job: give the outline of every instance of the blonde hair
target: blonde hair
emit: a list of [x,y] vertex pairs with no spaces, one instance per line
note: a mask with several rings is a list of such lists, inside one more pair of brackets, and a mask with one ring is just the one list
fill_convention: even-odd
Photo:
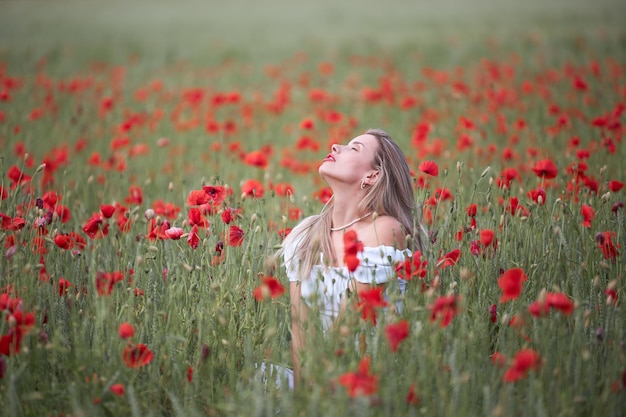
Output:
[[[379,146],[373,161],[373,169],[379,170],[378,179],[371,186],[366,189],[366,194],[359,204],[359,211],[363,213],[374,212],[379,216],[386,215],[395,218],[402,225],[407,237],[407,247],[413,251],[425,249],[425,229],[420,221],[420,213],[415,200],[412,181],[409,168],[403,152],[387,133],[380,129],[369,129],[363,133],[374,136],[378,141]],[[296,245],[293,249],[293,259],[286,259],[285,262],[299,261],[299,273],[305,279],[309,277],[312,267],[319,262],[321,251],[324,259],[334,260],[334,253],[330,233],[333,202],[332,196],[320,213],[306,218],[286,237],[277,255],[285,254],[285,248]]]

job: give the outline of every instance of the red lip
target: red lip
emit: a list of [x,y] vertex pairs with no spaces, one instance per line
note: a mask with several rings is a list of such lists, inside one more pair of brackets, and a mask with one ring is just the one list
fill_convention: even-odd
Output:
[[330,161],[335,162],[335,159],[333,155],[332,154],[328,154],[324,160],[323,161],[323,162]]

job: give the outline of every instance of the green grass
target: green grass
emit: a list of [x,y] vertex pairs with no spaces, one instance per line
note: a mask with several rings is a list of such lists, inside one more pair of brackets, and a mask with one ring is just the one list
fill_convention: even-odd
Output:
[[[22,311],[35,313],[35,324],[23,338],[20,353],[0,357],[0,414],[10,416],[101,416],[290,415],[621,416],[625,407],[624,208],[613,210],[626,191],[608,192],[609,180],[625,182],[623,139],[624,113],[618,115],[622,130],[604,131],[590,123],[597,117],[618,112],[626,90],[623,5],[617,2],[385,2],[270,2],[191,3],[3,2],[0,20],[0,94],[8,76],[19,83],[0,104],[0,183],[8,192],[0,213],[27,221],[23,230],[0,229],[0,292],[22,300]],[[257,303],[252,294],[281,240],[277,230],[297,224],[289,209],[300,209],[303,216],[318,213],[322,206],[314,194],[324,186],[313,169],[333,140],[346,141],[372,125],[387,129],[405,150],[418,180],[421,160],[436,160],[442,172],[416,189],[419,202],[425,202],[444,186],[453,197],[431,207],[434,238],[428,253],[427,292],[418,280],[409,284],[401,316],[380,312],[377,328],[363,323],[357,311],[350,311],[341,331],[311,341],[307,389],[292,392],[256,381],[256,364],[265,361],[290,366],[289,296]],[[145,212],[164,200],[181,210],[168,221],[189,233],[187,195],[205,185],[224,185],[233,190],[223,205],[240,211],[234,222],[245,231],[241,247],[224,246],[222,262],[215,263],[216,245],[227,240],[228,227],[217,212],[206,216],[210,224],[194,250],[183,240],[148,240]],[[365,334],[372,373],[379,377],[379,390],[371,397],[350,398],[337,378],[356,369],[364,356],[355,340]],[[42,256],[31,249],[38,230],[31,225],[46,212],[33,205],[49,190],[57,191],[73,217],[65,224],[55,215],[42,244],[49,250]],[[103,203],[127,206],[131,229],[121,232],[112,217],[107,237],[90,240],[81,229]],[[129,343],[118,336],[118,326],[125,321],[134,325],[133,343],[144,343],[155,354],[148,366],[126,368],[121,354]],[[513,384],[502,380],[516,352],[529,347],[541,354],[541,366]],[[527,307],[548,292],[562,292],[576,304],[570,316],[553,309],[546,317],[532,318]],[[502,304],[497,280],[503,270],[519,267],[529,276],[518,299]],[[430,320],[433,301],[449,293],[460,296],[459,313],[445,329]],[[410,322],[410,333],[397,352],[390,352],[384,328],[402,318]],[[583,183],[572,193],[575,177],[569,170],[581,150],[588,150],[586,178],[597,182],[597,194]],[[494,229],[498,245],[496,252],[475,255],[470,251],[481,229]],[[74,253],[56,247],[54,236],[74,231],[86,237],[87,248]],[[123,271],[124,277],[107,297],[96,292],[98,272]],[[180,104],[185,91],[203,91],[197,126],[181,127],[175,121],[194,119],[193,106]],[[613,231],[620,255],[605,260],[598,246],[598,232]],[[544,182],[530,170],[537,161],[548,158],[560,168],[556,179]],[[267,168],[246,166],[240,155],[271,145]],[[243,181],[257,179],[266,187],[263,198],[241,197]],[[239,129],[234,134],[206,132],[208,114],[220,124],[233,120]],[[463,252],[457,265],[436,269],[439,256],[457,247]],[[210,105],[215,94],[236,91],[242,96],[238,104]],[[15,165],[33,180],[12,190],[8,172]],[[366,101],[362,93],[388,85],[394,98]],[[419,122],[433,126],[427,140],[417,146],[411,140]],[[509,188],[497,186],[504,168],[515,168],[520,175]],[[93,153],[126,165],[118,170],[87,162]],[[305,134],[320,144],[320,151],[296,150],[295,143]],[[296,191],[290,198],[276,195],[269,186],[288,181]],[[582,226],[581,204],[592,206],[596,213],[590,228]],[[324,90],[335,98],[317,104],[308,98],[312,89]],[[532,202],[527,191],[545,186],[545,206]],[[287,85],[289,99],[281,112],[270,106]],[[142,203],[126,203],[130,185],[143,190]],[[14,323],[5,309],[0,322],[0,336],[8,334]],[[477,229],[472,231],[465,207],[477,203]],[[514,196],[529,212],[512,214],[505,208]],[[131,144],[114,152],[110,141],[128,135]],[[283,163],[290,160],[313,167],[298,174]],[[117,129],[134,115],[141,120],[125,134]],[[474,140],[468,149],[458,149],[457,141],[464,132]],[[148,155],[130,156],[130,146],[147,144]],[[110,113],[98,114],[103,98],[115,98]],[[589,84],[585,92],[571,86],[576,73]],[[330,109],[344,115],[338,124],[323,120]],[[507,358],[503,368],[491,362],[495,351]],[[619,303],[610,304],[604,290],[616,289]],[[124,396],[114,396],[109,387],[119,383],[125,386]],[[300,121],[314,119],[315,131],[302,131]],[[68,291],[59,296],[59,278],[72,282]],[[460,128],[460,116],[472,120],[475,130]],[[402,110],[401,101],[410,95],[418,103]],[[328,76],[318,70],[327,61],[335,70]],[[420,402],[405,401],[412,385]],[[555,129],[559,115],[569,117],[563,128]],[[525,321],[519,328],[508,325],[514,316]],[[497,322],[490,321],[490,307],[497,305]],[[275,275],[287,286],[285,274],[279,266]],[[606,138],[614,140],[616,152],[607,150]],[[169,146],[157,147],[158,138],[169,138]],[[458,93],[459,82],[468,87],[471,94]],[[51,280],[39,280],[43,265]],[[87,142],[83,150],[74,148],[81,138]],[[50,163],[67,149],[67,158]],[[31,120],[38,107],[44,115]],[[48,172],[53,183],[41,183]]]

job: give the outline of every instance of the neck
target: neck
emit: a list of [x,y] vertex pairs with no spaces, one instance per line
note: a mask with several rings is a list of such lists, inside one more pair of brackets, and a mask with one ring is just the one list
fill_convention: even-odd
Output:
[[[344,226],[354,221],[353,225],[371,213],[361,212],[358,207],[360,200],[357,196],[350,196],[353,198],[340,198],[335,194],[333,198],[332,229],[345,228],[350,226]],[[358,221],[354,220],[359,219]]]

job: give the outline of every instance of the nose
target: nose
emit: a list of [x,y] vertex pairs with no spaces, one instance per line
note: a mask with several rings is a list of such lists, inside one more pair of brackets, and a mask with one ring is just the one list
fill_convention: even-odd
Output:
[[337,144],[333,144],[331,147],[331,151],[334,153],[338,153],[339,151],[339,145]]

